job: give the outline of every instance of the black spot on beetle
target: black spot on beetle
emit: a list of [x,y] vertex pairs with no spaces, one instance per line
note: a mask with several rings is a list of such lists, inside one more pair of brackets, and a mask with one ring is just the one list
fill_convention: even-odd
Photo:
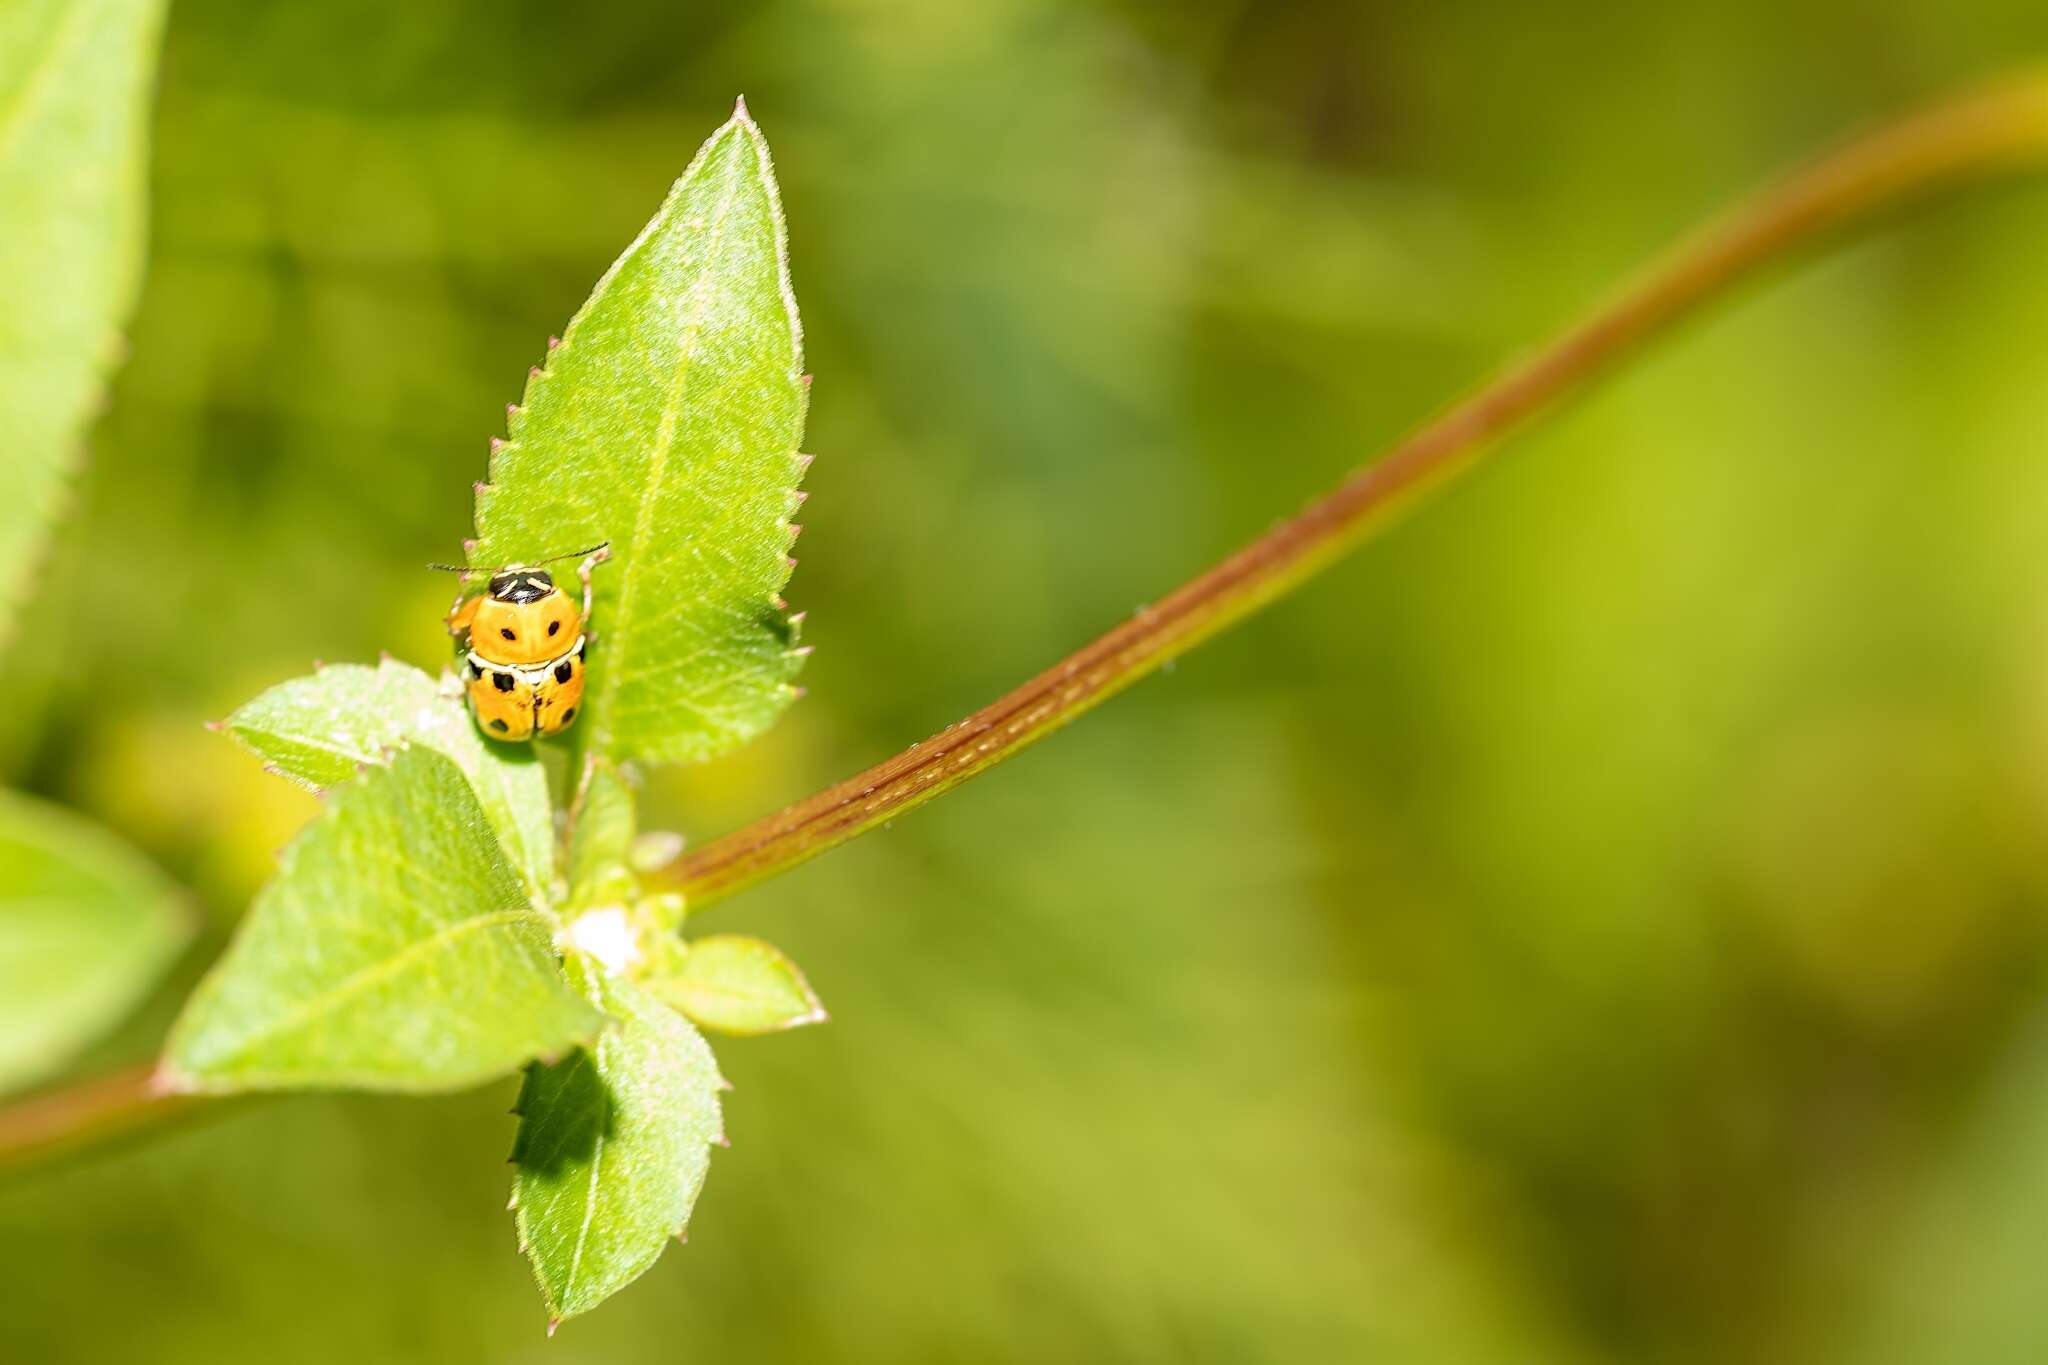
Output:
[[514,631],[509,628],[501,628],[501,636],[508,641],[515,641],[517,637]]
[[515,681],[513,674],[502,672],[493,674],[494,685],[499,692],[508,692],[514,689]]
[[563,712],[562,723],[565,726],[574,720],[576,713],[576,708],[570,707]]
[[554,669],[554,676],[557,682],[565,684],[570,681],[574,670],[573,661],[565,660]]
[[474,659],[466,659],[465,662],[466,671],[471,678],[477,678],[481,676],[482,670],[478,664]]
[[551,637],[559,633],[561,623],[558,619],[548,622],[547,634]]
[[508,724],[501,718],[490,721],[490,727],[494,730],[500,732],[507,732],[509,728]]

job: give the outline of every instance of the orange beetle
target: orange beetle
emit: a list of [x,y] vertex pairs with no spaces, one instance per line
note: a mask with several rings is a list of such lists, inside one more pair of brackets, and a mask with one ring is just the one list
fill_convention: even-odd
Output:
[[464,639],[463,673],[465,689],[478,725],[492,738],[515,741],[559,733],[574,722],[584,692],[585,629],[592,606],[592,569],[609,557],[608,543],[556,559],[584,556],[577,572],[582,586],[581,610],[540,566],[513,565],[493,570],[485,594],[457,601],[446,621],[451,634]]

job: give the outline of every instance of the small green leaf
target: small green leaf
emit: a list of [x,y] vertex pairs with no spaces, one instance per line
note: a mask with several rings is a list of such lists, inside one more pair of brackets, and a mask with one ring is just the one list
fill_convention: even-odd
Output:
[[[7,414],[5,459],[0,459],[0,578],[17,585],[39,554],[45,530],[59,513],[84,428],[99,403],[139,281],[145,210],[146,114],[162,17],[162,0],[14,0],[0,7],[0,242],[0,409]],[[20,593],[0,598],[0,640],[10,631]]]
[[708,1170],[710,1145],[724,1143],[717,1092],[723,1084],[708,1044],[684,1019],[578,953],[567,960],[570,977],[591,1001],[616,1021],[592,1049],[529,1070],[518,1107],[521,1123],[512,1158],[517,1165],[513,1201],[521,1250],[530,1258],[552,1324],[591,1309],[645,1272],[685,1227]]
[[777,948],[761,939],[735,935],[715,935],[692,941],[667,973],[643,983],[648,991],[705,1028],[732,1035],[753,1036],[825,1021],[828,1015],[799,968]]
[[193,925],[179,908],[176,889],[154,867],[105,831],[59,809],[12,794],[0,793],[0,1091],[39,1080],[63,1067],[82,1048],[124,1017],[151,988],[188,938]]
[[501,1075],[536,1057],[557,1056],[594,1037],[603,1020],[565,981],[551,943],[552,917],[533,909],[462,773],[446,757],[416,746],[331,793],[328,808],[288,848],[280,871],[259,895],[228,952],[195,992],[173,1030],[166,1054],[166,1074],[181,1088],[200,1092],[341,1086],[418,1092],[459,1088]]
[[633,792],[611,764],[593,756],[588,763],[570,815],[568,850],[569,909],[623,903],[637,898],[638,885],[626,862],[635,835],[636,813]]
[[787,581],[807,393],[801,370],[801,333],[787,271],[783,217],[766,144],[743,107],[702,148],[652,221],[601,280],[529,386],[477,499],[473,566],[531,562],[609,540],[612,560],[598,568],[586,697],[573,737],[582,750],[617,761],[669,762],[701,759],[727,749],[765,729],[794,696],[794,624],[777,595]]
[[230,715],[221,727],[282,774],[318,790],[349,779],[363,766],[385,763],[398,747],[409,742],[422,744],[453,760],[468,777],[507,854],[526,882],[529,898],[540,902],[548,894],[554,874],[554,837],[545,772],[531,746],[489,742],[477,730],[462,700],[443,694],[434,679],[420,670],[387,658],[377,666],[337,665],[272,687]]

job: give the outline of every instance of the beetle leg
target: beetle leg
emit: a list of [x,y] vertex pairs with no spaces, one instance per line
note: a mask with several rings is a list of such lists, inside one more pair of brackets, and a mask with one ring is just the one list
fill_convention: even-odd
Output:
[[460,636],[468,632],[482,597],[465,599],[460,588],[445,621],[446,627],[451,635]]
[[608,542],[596,549],[581,562],[578,569],[578,574],[582,587],[582,616],[587,623],[591,613],[593,602],[593,571],[596,565],[609,559],[610,555]]

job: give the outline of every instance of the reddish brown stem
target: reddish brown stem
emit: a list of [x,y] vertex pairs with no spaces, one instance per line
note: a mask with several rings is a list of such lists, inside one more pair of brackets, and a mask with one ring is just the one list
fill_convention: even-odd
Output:
[[1527,358],[1507,368],[1293,518],[997,701],[891,759],[686,855],[664,877],[699,907],[808,860],[987,770],[1284,593],[1354,546],[1415,495],[1461,469],[1517,424],[1585,388],[1624,358],[1791,251],[1933,188],[2038,162],[2048,155],[2048,74],[2032,72],[1892,124],[1787,177],[1687,239],[1634,282]]
[[22,1099],[0,1111],[0,1169],[49,1157],[161,1121],[194,1104],[195,1097],[174,1095],[158,1084],[154,1066],[144,1065],[112,1073],[63,1089]]

